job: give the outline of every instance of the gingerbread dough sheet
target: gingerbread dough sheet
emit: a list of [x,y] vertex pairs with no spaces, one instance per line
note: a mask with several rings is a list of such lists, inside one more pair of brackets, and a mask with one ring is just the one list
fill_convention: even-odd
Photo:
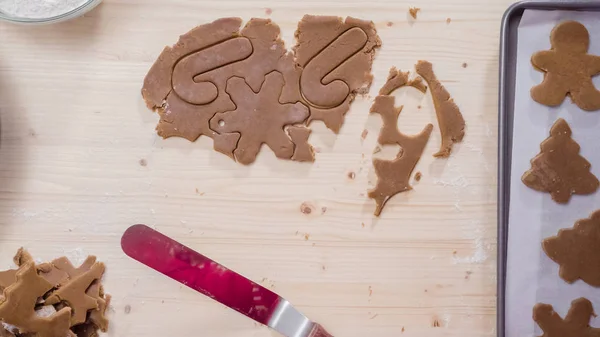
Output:
[[289,135],[285,128],[307,124],[314,120],[320,120],[335,133],[339,132],[350,105],[358,93],[367,91],[372,81],[371,68],[376,49],[382,44],[372,22],[349,18],[307,15],[299,22],[296,34],[296,45],[289,51],[281,40],[279,26],[267,19],[251,19],[243,26],[240,18],[224,18],[195,28],[183,35],[175,45],[165,48],[145,77],[142,94],[148,108],[157,111],[161,117],[156,130],[162,138],[181,137],[193,141],[202,136],[213,138],[215,150],[223,153],[243,164],[253,163],[262,145],[271,148],[278,158],[305,161],[313,161],[308,138],[296,133]]
[[[572,195],[568,204],[559,204],[552,200],[551,195],[531,189],[522,182],[522,174],[532,168],[530,160],[540,154],[540,144],[549,137],[551,127],[562,117],[572,129],[572,138],[581,148],[579,154],[590,162],[592,174],[600,178],[600,157],[597,150],[600,143],[600,114],[587,112],[567,101],[559,107],[549,107],[535,102],[531,96],[530,89],[542,82],[544,75],[532,66],[530,57],[538,51],[551,49],[550,34],[558,23],[568,20],[576,20],[585,25],[591,36],[589,54],[600,55],[600,13],[590,13],[559,11],[528,11],[524,13],[518,30],[516,86],[510,190],[510,209],[509,213],[506,303],[506,337],[542,336],[543,332],[532,318],[532,311],[537,302],[551,305],[560,317],[566,317],[573,300],[584,297],[591,301],[596,311],[600,311],[600,293],[598,289],[579,279],[570,284],[560,277],[560,265],[552,260],[544,251],[542,243],[545,239],[553,237],[562,229],[571,229],[578,220],[589,218],[591,213],[598,209],[600,204],[600,195],[598,191],[588,195]],[[589,325],[600,328],[600,318],[592,318]],[[593,81],[596,87],[600,87],[600,78],[596,77]]]

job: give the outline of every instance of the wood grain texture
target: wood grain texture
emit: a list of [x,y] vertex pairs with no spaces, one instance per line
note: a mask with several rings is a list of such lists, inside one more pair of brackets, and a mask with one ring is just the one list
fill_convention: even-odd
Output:
[[[271,1],[107,0],[100,7],[78,20],[53,26],[29,27],[0,23],[0,266],[8,266],[17,247],[24,246],[44,261],[63,254],[76,258],[91,252],[107,264],[106,289],[112,295],[110,336],[129,337],[155,336],[260,337],[275,336],[272,332],[125,257],[118,246],[121,233],[133,223],[147,224],[281,294],[334,335],[350,337],[435,336],[495,336],[497,109],[498,41],[501,15],[512,0],[433,0],[409,1],[387,0]],[[419,58],[431,61],[438,76],[461,108],[467,123],[467,135],[447,161],[432,158],[441,141],[430,96],[409,88],[399,92],[398,102],[406,104],[399,122],[402,132],[415,134],[429,121],[436,127],[417,170],[424,174],[413,190],[391,200],[379,220],[372,216],[375,204],[365,196],[375,181],[371,159],[381,121],[378,115],[369,116],[370,99],[355,102],[338,137],[317,123],[310,140],[319,150],[314,165],[281,161],[265,149],[255,164],[246,168],[213,151],[211,141],[205,137],[194,144],[182,139],[161,140],[153,131],[159,117],[146,109],[139,94],[143,77],[163,47],[194,26],[223,16],[270,17],[281,26],[287,45],[291,47],[296,24],[305,13],[361,17],[375,21],[384,45],[374,62],[373,98],[385,80],[390,66],[410,71]],[[422,8],[415,22],[407,16],[410,5]],[[309,216],[301,212],[303,202],[313,208]],[[365,140],[360,139],[364,128],[369,131]]]

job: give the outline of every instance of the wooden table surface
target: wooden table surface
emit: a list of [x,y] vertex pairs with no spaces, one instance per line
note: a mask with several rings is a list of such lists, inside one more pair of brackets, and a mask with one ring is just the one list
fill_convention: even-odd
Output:
[[[42,261],[65,255],[79,261],[86,254],[94,254],[107,264],[106,291],[113,295],[109,336],[136,337],[164,336],[245,337],[276,336],[273,332],[126,257],[120,249],[120,234],[133,223],[147,224],[281,294],[312,319],[324,324],[335,336],[355,337],[440,336],[494,336],[496,316],[496,205],[498,49],[501,16],[512,0],[413,0],[245,1],[153,0],[108,0],[84,17],[60,25],[32,27],[0,23],[0,266],[9,267],[15,250],[23,245]],[[405,133],[415,133],[431,120],[436,128],[417,170],[424,175],[411,191],[393,198],[379,219],[373,218],[374,202],[365,196],[375,181],[371,160],[381,120],[369,115],[370,97],[356,100],[338,137],[316,122],[311,141],[320,151],[313,165],[278,160],[265,148],[254,165],[245,167],[212,150],[212,141],[205,137],[194,143],[181,139],[161,140],[154,131],[158,116],[146,109],[139,94],[144,76],[162,48],[196,25],[226,16],[269,17],[281,26],[286,45],[291,47],[297,22],[307,13],[358,17],[375,21],[383,45],[374,62],[373,97],[383,83],[391,65],[410,71],[418,59],[431,60],[438,75],[461,108],[467,122],[467,135],[448,160],[432,158],[441,141],[430,96],[408,89],[397,94],[405,108],[398,124]],[[422,8],[416,21],[408,18],[409,5]],[[303,202],[313,209],[309,215],[300,212]],[[363,141],[360,136],[365,128],[369,133]],[[391,157],[394,148],[382,152]]]

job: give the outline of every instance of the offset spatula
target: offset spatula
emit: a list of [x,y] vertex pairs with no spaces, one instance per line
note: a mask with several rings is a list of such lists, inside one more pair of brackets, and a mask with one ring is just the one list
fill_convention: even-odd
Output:
[[292,306],[289,302],[273,292],[232,271],[195,251],[144,225],[135,225],[128,228],[121,238],[122,249],[129,256],[147,266],[235,310],[259,323],[266,325],[287,337],[333,337],[318,324],[311,321]]

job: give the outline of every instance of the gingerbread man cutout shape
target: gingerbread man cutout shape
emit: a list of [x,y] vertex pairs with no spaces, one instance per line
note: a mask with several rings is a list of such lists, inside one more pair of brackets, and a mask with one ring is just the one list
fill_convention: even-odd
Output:
[[532,98],[538,103],[549,106],[559,106],[568,94],[577,106],[586,111],[600,110],[600,93],[592,83],[592,77],[600,73],[600,56],[587,54],[590,42],[588,30],[581,23],[573,21],[567,21],[559,24],[554,28],[551,34],[551,41],[552,49],[535,53],[531,60],[534,67],[545,73],[543,82],[531,89]]

